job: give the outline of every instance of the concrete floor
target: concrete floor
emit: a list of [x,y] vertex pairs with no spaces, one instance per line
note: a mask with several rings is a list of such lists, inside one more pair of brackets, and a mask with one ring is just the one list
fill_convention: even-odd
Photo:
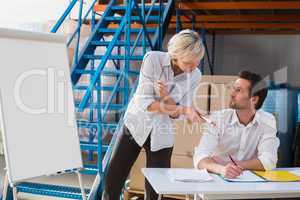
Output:
[[[61,185],[68,186],[74,186],[79,187],[77,175],[75,174],[63,174],[65,175],[50,176],[46,176],[38,178],[33,179],[28,181],[33,182],[49,184]],[[32,195],[23,193],[19,193],[18,196],[18,200],[66,200],[66,199],[51,197],[42,196],[36,195]],[[1,154],[0,157],[0,179],[1,181],[0,186],[1,190],[0,195],[2,192],[2,188],[4,171],[5,163],[4,158]],[[95,176],[85,175],[83,175],[83,181],[85,188],[90,188],[94,180]]]

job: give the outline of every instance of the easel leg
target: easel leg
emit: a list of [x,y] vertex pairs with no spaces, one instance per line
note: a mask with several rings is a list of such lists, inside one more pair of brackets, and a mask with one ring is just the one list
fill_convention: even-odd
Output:
[[194,200],[197,200],[197,194],[192,195],[194,196]]
[[13,199],[16,200],[17,200],[17,189],[14,185],[13,187]]
[[77,173],[80,187],[81,189],[82,199],[85,200],[86,200],[86,195],[83,184],[82,177],[79,171]]
[[2,199],[5,200],[6,200],[7,196],[8,186],[8,176],[6,171],[4,176],[3,183],[3,188]]
[[203,194],[195,194],[194,199],[197,200],[208,200],[208,198]]
[[13,192],[11,187],[9,186],[8,175],[6,169],[5,172],[3,180],[3,189],[2,198],[0,194],[0,200],[13,200],[14,198]]
[[162,198],[162,194],[159,194],[158,199],[159,200],[163,199]]

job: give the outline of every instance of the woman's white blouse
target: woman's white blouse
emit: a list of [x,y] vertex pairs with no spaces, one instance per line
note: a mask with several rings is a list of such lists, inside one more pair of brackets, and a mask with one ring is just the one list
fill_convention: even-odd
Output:
[[197,68],[190,73],[185,73],[175,76],[171,67],[171,60],[168,52],[150,51],[144,57],[140,72],[139,81],[136,92],[130,101],[124,116],[124,123],[129,130],[136,142],[142,147],[151,132],[151,151],[157,151],[164,148],[172,147],[174,143],[174,132],[171,118],[165,114],[152,113],[147,111],[147,107],[153,102],[159,100],[159,98],[154,91],[154,84],[159,80],[164,81],[167,85],[169,94],[177,104],[188,106],[191,106],[193,101],[193,96],[199,84],[201,77],[201,71]]

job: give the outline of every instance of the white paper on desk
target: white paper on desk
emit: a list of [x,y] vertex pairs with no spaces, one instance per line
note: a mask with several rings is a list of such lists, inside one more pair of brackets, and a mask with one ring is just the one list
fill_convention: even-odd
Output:
[[168,174],[172,181],[187,182],[201,182],[212,181],[213,179],[207,171],[206,169],[199,170],[195,169],[174,168],[173,168],[169,171],[169,174]]
[[252,172],[248,170],[245,170],[241,175],[233,179],[231,179],[223,177],[226,180],[230,182],[264,182],[267,181],[262,178],[258,176]]
[[298,170],[292,170],[288,172],[290,172],[298,176],[300,176],[300,169],[296,169]]

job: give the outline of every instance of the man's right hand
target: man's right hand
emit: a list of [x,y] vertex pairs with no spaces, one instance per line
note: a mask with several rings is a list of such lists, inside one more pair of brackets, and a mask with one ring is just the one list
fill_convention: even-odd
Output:
[[243,170],[241,167],[237,166],[232,163],[228,163],[228,164],[224,166],[222,174],[224,177],[232,179],[237,177],[241,175]]

